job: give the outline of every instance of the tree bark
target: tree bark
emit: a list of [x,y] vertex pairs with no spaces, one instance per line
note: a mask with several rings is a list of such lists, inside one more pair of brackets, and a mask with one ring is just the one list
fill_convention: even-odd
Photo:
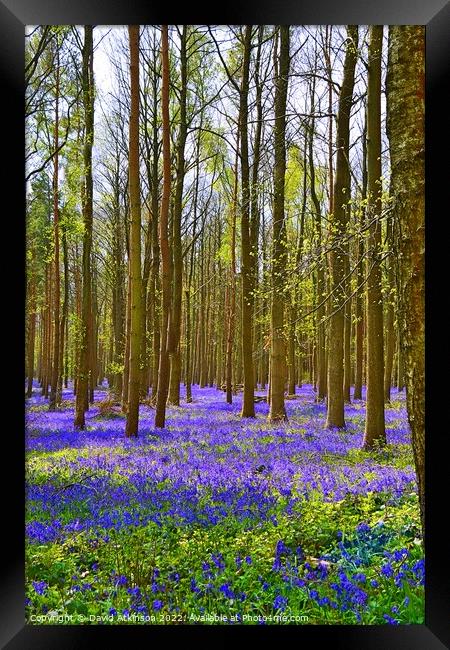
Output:
[[345,273],[346,257],[344,239],[346,233],[348,220],[348,202],[350,198],[349,145],[349,121],[352,102],[358,41],[358,26],[350,25],[347,32],[347,43],[344,67],[344,76],[340,91],[337,125],[337,155],[334,187],[333,210],[331,232],[332,250],[330,254],[331,288],[333,293],[331,309],[328,344],[328,386],[326,427],[345,428],[343,387],[344,371],[343,359],[344,349],[344,329]]
[[365,225],[366,219],[367,179],[367,113],[366,111],[362,145],[363,143],[362,186],[362,204],[359,224],[362,231],[358,235],[358,257],[356,278],[357,288],[355,304],[356,338],[355,345],[355,374],[354,399],[362,399],[363,371],[364,324],[365,319],[364,308],[364,299],[365,295],[364,288],[364,239],[363,230]]
[[169,111],[169,64],[168,41],[168,25],[162,25],[162,34],[161,56],[162,64],[162,92],[161,96],[162,106],[163,154],[163,188],[160,217],[160,245],[162,268],[162,308],[160,354],[159,363],[158,386],[155,420],[155,427],[163,428],[165,424],[165,413],[168,390],[170,363],[167,345],[167,337],[169,324],[171,272],[170,265],[171,254],[168,236],[168,220],[171,184],[170,165],[170,134]]
[[34,275],[30,270],[30,278],[28,284],[28,330],[27,353],[27,386],[26,397],[30,398],[32,394],[34,371],[35,340],[36,322],[36,290],[35,283],[36,281]]
[[182,297],[182,256],[181,225],[183,190],[185,170],[185,163],[184,158],[187,133],[186,103],[187,93],[187,61],[186,46],[188,35],[188,27],[184,24],[180,39],[180,63],[181,69],[180,108],[180,120],[177,147],[177,165],[172,230],[173,274],[173,284],[172,307],[170,322],[169,344],[170,364],[170,377],[168,402],[175,405],[179,405],[180,401],[181,357],[180,349],[181,327]]
[[57,391],[59,374],[60,350],[60,272],[59,237],[59,156],[58,151],[59,133],[59,108],[60,74],[58,39],[56,45],[55,95],[55,114],[54,137],[54,149],[56,152],[53,161],[53,200],[54,230],[54,329],[53,352],[53,363],[51,375],[51,387],[49,399],[49,410],[54,410],[57,405]]
[[129,133],[129,189],[131,222],[129,239],[130,245],[130,261],[129,265],[131,306],[129,371],[128,406],[125,433],[126,437],[136,437],[138,433],[140,378],[140,365],[142,314],[141,244],[141,214],[140,191],[139,158],[139,25],[128,25],[130,52],[130,76],[131,98]]
[[83,64],[82,71],[83,99],[85,114],[85,135],[83,161],[84,165],[83,220],[84,224],[82,266],[82,314],[80,351],[74,425],[77,429],[85,429],[85,412],[88,408],[89,362],[89,345],[92,337],[91,326],[92,299],[91,292],[91,259],[93,216],[92,152],[94,133],[94,87],[93,64],[93,26],[85,25],[85,39],[83,49]]
[[284,327],[284,302],[283,291],[285,282],[287,255],[287,246],[286,229],[284,208],[286,157],[285,132],[286,122],[286,108],[290,57],[289,52],[289,26],[280,25],[279,68],[275,81],[275,104],[274,147],[275,151],[274,170],[273,234],[272,263],[272,294],[271,317],[271,368],[269,421],[275,421],[287,419],[284,401],[284,395],[286,376],[286,349]]
[[382,278],[381,255],[381,129],[381,66],[383,26],[371,26],[370,32],[367,104],[367,151],[368,193],[367,216],[369,222],[368,227],[367,263],[368,271],[366,295],[367,305],[366,309],[367,319],[367,390],[365,431],[363,445],[365,449],[370,449],[377,443],[386,443],[384,412],[384,356],[383,333],[383,307],[381,285]]
[[398,248],[394,259],[398,260],[401,252],[401,263],[397,268],[397,293],[399,305],[400,342],[405,364],[407,406],[418,485],[422,530],[425,535],[425,433],[424,410],[425,389],[424,340],[425,333],[424,320],[424,94],[424,73],[425,35],[423,26],[390,26],[387,90],[387,121],[391,160],[391,185],[392,189],[396,244]]
[[241,305],[241,337],[244,383],[241,417],[255,417],[254,398],[253,342],[253,307],[254,303],[253,288],[253,270],[252,249],[250,235],[250,186],[248,144],[248,98],[251,38],[252,26],[248,24],[245,28],[239,111],[239,123],[241,146],[240,154],[241,164],[241,182],[242,186],[241,203],[241,276],[242,282]]

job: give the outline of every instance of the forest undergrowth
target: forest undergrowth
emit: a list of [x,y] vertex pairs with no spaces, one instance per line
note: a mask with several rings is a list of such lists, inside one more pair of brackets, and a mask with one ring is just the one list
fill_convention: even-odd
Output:
[[269,624],[274,623],[342,624],[424,623],[424,564],[418,501],[404,394],[393,388],[386,414],[387,445],[369,452],[362,450],[366,402],[356,399],[345,407],[346,430],[325,430],[326,405],[316,402],[311,384],[297,389],[296,399],[286,399],[288,422],[272,424],[267,421],[268,405],[264,400],[255,404],[256,418],[240,418],[241,394],[229,406],[216,388],[193,388],[193,403],[167,409],[166,428],[155,431],[153,407],[140,405],[139,438],[124,438],[125,416],[109,402],[106,388],[96,391],[95,402],[86,415],[86,431],[77,431],[73,425],[74,396],[70,387],[64,390],[61,409],[51,413],[36,384],[27,404],[26,525],[27,621],[33,623]]

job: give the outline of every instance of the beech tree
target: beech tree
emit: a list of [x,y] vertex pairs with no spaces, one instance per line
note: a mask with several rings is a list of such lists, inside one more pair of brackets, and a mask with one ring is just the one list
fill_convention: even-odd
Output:
[[87,24],[84,28],[84,39],[82,67],[83,102],[85,114],[85,127],[83,160],[84,166],[84,183],[82,189],[82,198],[84,229],[83,240],[82,275],[82,312],[79,360],[74,426],[83,430],[85,426],[85,412],[88,408],[88,397],[90,362],[90,347],[92,343],[92,325],[91,258],[93,227],[93,192],[92,153],[94,134],[94,87],[93,64],[93,27]]
[[331,219],[331,231],[332,249],[330,253],[330,265],[332,300],[329,329],[327,399],[327,412],[326,427],[345,428],[343,387],[344,375],[344,323],[346,291],[345,286],[346,253],[344,240],[349,216],[350,183],[349,160],[349,129],[350,113],[353,97],[354,80],[358,42],[358,26],[348,26],[346,52],[344,66],[344,75],[340,90],[336,140],[337,141],[336,170],[333,191],[333,213]]
[[163,24],[162,29],[161,51],[162,73],[162,88],[161,95],[163,142],[163,190],[160,215],[160,247],[162,268],[161,272],[162,280],[162,306],[160,351],[155,421],[155,427],[163,428],[165,423],[165,413],[168,390],[170,367],[170,361],[168,351],[168,338],[170,303],[170,294],[171,274],[170,259],[171,253],[168,236],[168,225],[170,194],[171,189],[169,99],[169,59],[168,26]]
[[381,66],[383,26],[372,26],[370,32],[367,103],[367,141],[368,199],[367,212],[369,241],[367,247],[370,254],[367,259],[367,305],[366,309],[367,319],[367,403],[365,431],[363,445],[365,449],[371,448],[375,442],[386,442],[384,419],[384,358],[383,335],[383,306],[381,280],[382,269],[381,262],[381,207],[382,182],[381,175]]
[[141,214],[139,168],[139,25],[129,25],[131,106],[130,111],[129,138],[129,187],[131,222],[129,239],[130,243],[129,273],[130,315],[130,339],[127,419],[125,433],[127,437],[137,436],[138,430],[140,374],[141,329],[142,323],[141,234]]
[[286,109],[290,55],[289,49],[290,41],[289,26],[279,26],[279,63],[275,72],[275,95],[274,106],[275,112],[274,135],[274,183],[273,218],[272,271],[271,322],[271,338],[270,403],[269,420],[274,421],[286,419],[284,396],[286,377],[286,348],[284,334],[284,307],[283,288],[285,279],[287,256],[287,249],[284,196],[285,192],[286,147],[285,145]]
[[389,26],[389,40],[387,91],[387,125],[390,149],[391,169],[391,190],[393,202],[393,214],[398,305],[398,315],[401,347],[405,362],[406,397],[418,485],[422,527],[425,534],[425,393],[424,389],[425,375],[424,342],[425,331],[424,320],[424,214],[424,107],[425,31],[423,26]]

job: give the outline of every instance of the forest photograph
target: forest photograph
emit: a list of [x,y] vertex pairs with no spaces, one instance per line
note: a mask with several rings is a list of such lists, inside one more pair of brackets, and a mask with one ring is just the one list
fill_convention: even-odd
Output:
[[25,411],[25,617],[28,625],[392,625],[425,623],[425,293],[424,289],[425,223],[425,29],[423,25],[28,25],[25,34],[25,190],[26,194]]

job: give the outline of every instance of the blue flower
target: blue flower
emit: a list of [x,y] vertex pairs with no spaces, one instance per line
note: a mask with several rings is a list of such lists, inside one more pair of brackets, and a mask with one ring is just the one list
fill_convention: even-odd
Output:
[[127,591],[129,594],[135,597],[139,597],[141,594],[139,587],[135,587],[133,588],[129,588]]
[[372,579],[370,582],[371,586],[375,588],[379,586],[379,584],[377,580],[376,579]]
[[367,523],[363,522],[357,526],[357,533],[360,534],[364,535],[368,533],[370,533],[370,527]]
[[395,561],[399,561],[409,556],[409,551],[405,548],[402,549],[394,551],[393,557]]
[[385,576],[386,577],[392,577],[394,574],[392,566],[388,563],[386,564],[384,564],[381,568],[381,574]]
[[116,616],[117,612],[117,610],[113,607],[109,609],[109,615],[114,616]]
[[158,599],[153,601],[152,607],[154,611],[159,611],[163,606],[163,602],[160,600]]
[[32,584],[35,591],[38,595],[43,595],[48,587],[48,584],[44,581],[32,581]]
[[191,591],[195,593],[200,593],[201,590],[197,587],[197,584],[195,578],[192,578],[191,580],[190,587]]
[[354,580],[357,582],[365,583],[366,581],[366,575],[362,573],[358,573],[354,575]]
[[286,598],[280,595],[279,595],[274,599],[273,606],[274,610],[279,610],[284,611],[288,602]]
[[246,556],[245,559],[245,563],[246,561],[247,565],[251,565],[252,564],[252,560],[250,556]]
[[398,625],[399,623],[399,621],[386,614],[384,614],[383,617],[387,622],[388,624],[393,625]]

